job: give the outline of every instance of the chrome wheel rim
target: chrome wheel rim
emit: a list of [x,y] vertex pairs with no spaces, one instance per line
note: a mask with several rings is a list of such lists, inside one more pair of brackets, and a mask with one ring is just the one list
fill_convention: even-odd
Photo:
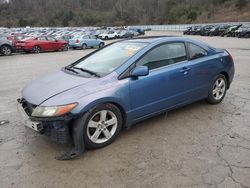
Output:
[[3,47],[2,48],[2,53],[5,55],[10,55],[11,53],[11,49],[9,47],[5,46]]
[[116,116],[112,111],[106,110],[101,110],[93,115],[90,119],[87,125],[87,135],[90,140],[94,143],[95,143],[99,144],[104,143],[111,139],[115,133],[117,129],[117,127],[118,121]]
[[224,96],[226,89],[226,84],[224,79],[222,78],[220,78],[216,80],[214,84],[213,91],[213,96],[215,100],[222,100],[220,99]]

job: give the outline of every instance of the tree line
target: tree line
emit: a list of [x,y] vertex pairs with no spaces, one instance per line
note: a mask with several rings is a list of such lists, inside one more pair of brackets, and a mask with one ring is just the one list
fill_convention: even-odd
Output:
[[120,25],[155,24],[168,24],[189,23],[193,23],[208,19],[214,15],[220,8],[224,4],[229,2],[238,9],[244,8],[248,4],[249,0],[0,0],[0,26],[11,27],[40,26],[65,26],[101,26],[105,25],[110,26]]

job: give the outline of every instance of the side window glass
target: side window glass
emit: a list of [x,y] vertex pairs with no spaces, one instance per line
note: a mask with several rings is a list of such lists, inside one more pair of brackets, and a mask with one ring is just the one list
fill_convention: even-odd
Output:
[[37,40],[46,40],[46,38],[44,37],[38,37]]
[[136,63],[136,66],[142,66],[140,65],[147,66],[148,66],[150,70],[173,64],[176,63],[187,60],[187,56],[185,47],[184,43],[178,42],[179,43],[175,42],[177,43],[172,43],[164,44],[160,46],[155,48],[149,52],[141,59]]
[[82,39],[89,39],[89,37],[87,36],[83,36]]
[[190,59],[196,59],[202,57],[207,56],[207,51],[202,48],[201,47],[191,43],[188,43],[189,52],[190,56]]
[[88,36],[91,38],[89,39],[96,39],[96,37],[92,35]]
[[55,39],[51,37],[47,37],[47,40],[50,41],[55,42]]

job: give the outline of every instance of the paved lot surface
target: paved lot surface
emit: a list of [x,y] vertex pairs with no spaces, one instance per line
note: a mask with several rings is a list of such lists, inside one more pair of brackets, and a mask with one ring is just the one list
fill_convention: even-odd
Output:
[[[17,187],[27,188],[32,187],[46,188],[65,187],[126,187],[131,188],[144,187],[192,187],[227,188],[250,187],[250,39],[246,39],[192,36],[192,38],[198,39],[220,48],[227,48],[235,58],[236,74],[232,86],[223,102],[215,106],[209,105],[202,101],[168,113],[168,116],[161,115],[142,122],[129,130],[123,132],[115,142],[109,146],[100,150],[88,151],[77,160],[60,162],[53,158],[66,147],[55,144],[45,137],[37,134],[22,125],[19,119],[16,107],[16,100],[20,95],[21,89],[31,80],[47,72],[55,70],[74,61],[93,50],[79,50],[64,52],[15,55],[8,57],[0,56],[0,120],[6,119],[11,122],[0,126],[0,188]],[[149,32],[150,35],[169,34],[161,32]]]

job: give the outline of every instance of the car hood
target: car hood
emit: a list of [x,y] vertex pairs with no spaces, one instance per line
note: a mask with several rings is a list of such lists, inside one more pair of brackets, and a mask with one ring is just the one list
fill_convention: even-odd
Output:
[[53,72],[43,76],[33,81],[27,85],[25,87],[22,91],[22,95],[24,99],[31,103],[35,105],[38,105],[42,103],[48,99],[59,94],[71,89],[82,85],[88,83],[97,79],[98,78],[89,78],[81,77],[73,75],[66,73],[61,70],[58,71],[54,72]]

